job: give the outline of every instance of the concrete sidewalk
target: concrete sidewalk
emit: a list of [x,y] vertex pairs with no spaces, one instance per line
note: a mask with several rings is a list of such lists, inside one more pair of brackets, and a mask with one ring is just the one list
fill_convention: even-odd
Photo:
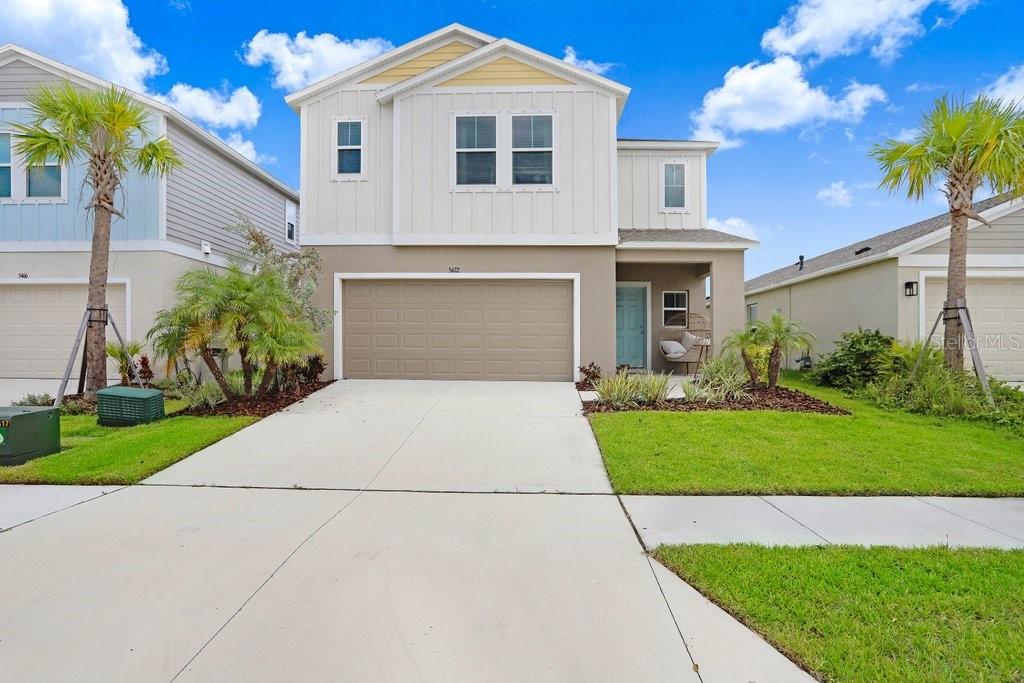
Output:
[[876,497],[754,496],[622,496],[623,503],[648,550],[663,544],[729,543],[754,543],[770,545],[816,545],[835,544],[882,545],[908,547],[934,545],[968,547],[1024,548],[1024,498]]

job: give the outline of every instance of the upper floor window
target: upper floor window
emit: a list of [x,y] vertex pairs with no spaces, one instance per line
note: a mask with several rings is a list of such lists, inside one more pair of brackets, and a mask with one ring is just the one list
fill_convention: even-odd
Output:
[[662,194],[661,210],[669,212],[682,212],[685,208],[685,178],[686,164],[682,162],[667,161],[662,163]]
[[12,169],[11,138],[10,134],[6,133],[0,133],[0,198],[12,198]]
[[512,117],[512,169],[513,185],[532,184],[549,185],[553,183],[553,136],[551,115],[517,115]]
[[497,141],[496,116],[456,116],[456,185],[495,185],[497,181]]
[[285,239],[291,243],[296,243],[297,232],[296,228],[297,220],[297,207],[292,201],[286,201],[285,226]]
[[359,177],[363,172],[362,143],[363,133],[361,120],[336,120],[336,174],[340,176]]

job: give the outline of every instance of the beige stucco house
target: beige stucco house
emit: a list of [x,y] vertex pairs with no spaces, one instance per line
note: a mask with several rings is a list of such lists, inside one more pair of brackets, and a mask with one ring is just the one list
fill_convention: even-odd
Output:
[[[319,302],[335,311],[335,322],[327,343],[331,374],[337,378],[574,379],[579,365],[593,360],[608,370],[619,364],[668,370],[658,346],[663,321],[672,315],[693,311],[710,316],[713,345],[743,322],[743,254],[755,242],[707,229],[706,166],[716,142],[620,140],[616,133],[629,88],[507,39],[500,39],[454,24],[313,85],[286,98],[301,118],[302,246],[319,250],[327,272]],[[711,286],[711,308],[705,309],[705,288]]]
[[[945,298],[949,227],[949,214],[944,214],[864,240],[754,278],[746,282],[747,319],[765,318],[776,310],[807,325],[819,338],[812,355],[826,352],[843,331],[864,327],[881,331],[903,340],[919,340],[929,333]],[[967,299],[982,359],[989,373],[1012,382],[1024,382],[1024,202],[997,196],[975,203],[975,211],[992,226],[972,221],[969,227]]]

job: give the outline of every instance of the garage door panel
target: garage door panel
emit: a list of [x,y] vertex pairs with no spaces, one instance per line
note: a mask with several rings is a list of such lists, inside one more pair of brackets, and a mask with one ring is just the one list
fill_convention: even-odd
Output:
[[[968,278],[967,299],[982,361],[988,373],[999,378],[1016,382],[1024,382],[1024,278]],[[925,307],[926,311],[925,325],[930,328],[936,319],[945,297],[946,279],[928,279],[926,285]],[[932,340],[941,344],[942,332],[941,325]],[[970,367],[969,355],[965,362]]]
[[[83,284],[40,284],[26,283],[0,285],[0,378],[56,379],[62,376],[87,301],[87,287]],[[124,285],[112,284],[108,286],[108,303],[122,332],[127,334],[126,298]],[[108,376],[116,377],[116,366],[111,361],[108,365]],[[113,338],[112,331],[108,330],[108,338]],[[76,369],[81,357],[79,352]]]
[[480,281],[353,281],[343,283],[343,360],[345,377],[356,378],[517,379],[570,380],[572,376],[572,283],[560,281]]

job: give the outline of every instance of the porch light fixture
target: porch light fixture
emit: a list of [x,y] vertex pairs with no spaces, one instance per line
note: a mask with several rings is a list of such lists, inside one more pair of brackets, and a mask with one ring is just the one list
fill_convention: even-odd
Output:
[[918,296],[918,281],[907,281],[904,286],[904,290],[905,296],[909,297]]

